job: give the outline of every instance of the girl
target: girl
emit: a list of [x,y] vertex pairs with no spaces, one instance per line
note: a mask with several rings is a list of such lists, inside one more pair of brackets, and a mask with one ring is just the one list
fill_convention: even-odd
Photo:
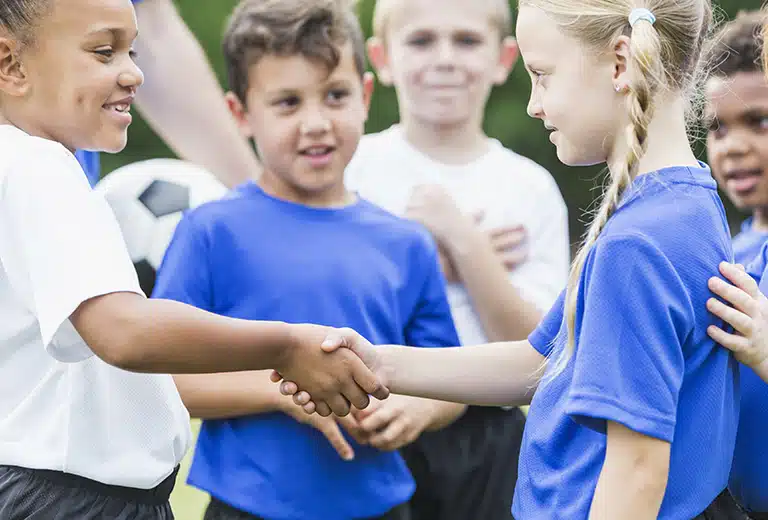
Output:
[[[725,490],[733,452],[738,406],[735,359],[707,336],[707,326],[720,323],[706,311],[706,280],[720,262],[732,258],[726,217],[708,168],[694,159],[686,131],[686,94],[696,81],[702,47],[713,18],[709,0],[521,0],[517,28],[518,45],[533,84],[528,113],[544,122],[561,161],[569,165],[607,163],[611,180],[582,248],[574,260],[566,290],[527,341],[428,351],[401,347],[375,349],[351,331],[329,338],[324,347],[328,351],[341,345],[353,349],[398,393],[484,405],[532,405],[524,435],[512,512],[516,520],[563,519],[643,519],[740,518],[740,514]],[[287,380],[280,389],[309,411],[328,412],[327,405]]]
[[133,98],[143,79],[133,60],[132,44],[137,32],[131,0],[5,0],[0,3],[0,317],[0,519],[152,519],[173,518],[168,501],[177,468],[189,444],[189,418],[169,375],[149,375],[127,372],[186,373],[281,368],[328,397],[335,412],[346,414],[350,401],[359,407],[367,405],[367,392],[388,393],[354,355],[329,357],[317,347],[330,329],[319,326],[247,321],[217,317],[179,303],[144,299],[116,223],[105,201],[92,191],[72,152],[76,148],[117,152],[125,146]]

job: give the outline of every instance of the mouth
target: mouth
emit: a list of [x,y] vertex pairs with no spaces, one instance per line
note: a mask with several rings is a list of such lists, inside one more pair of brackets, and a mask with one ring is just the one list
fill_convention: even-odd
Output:
[[122,99],[111,102],[106,103],[102,105],[102,109],[121,115],[129,115],[131,107],[134,101],[134,96],[129,96]]
[[762,169],[756,168],[754,169],[748,169],[732,170],[724,174],[725,184],[725,188],[729,191],[741,196],[749,194],[756,189],[763,177],[764,173]]
[[313,167],[321,167],[327,165],[331,161],[333,153],[336,149],[334,146],[326,145],[314,145],[302,149],[299,151],[299,155],[306,157]]

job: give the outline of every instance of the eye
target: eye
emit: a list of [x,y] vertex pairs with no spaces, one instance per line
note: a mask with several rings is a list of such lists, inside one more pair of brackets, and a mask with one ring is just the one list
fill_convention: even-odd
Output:
[[333,89],[328,92],[327,96],[327,100],[333,104],[338,104],[342,102],[346,98],[350,95],[349,89],[337,88],[338,89]]
[[279,108],[288,110],[294,108],[299,105],[300,100],[298,96],[288,96],[279,99],[274,102],[273,105]]
[[406,42],[408,46],[415,47],[426,47],[432,43],[434,39],[431,35],[425,34],[418,34],[412,36],[408,38]]
[[129,52],[129,57],[133,60],[134,60],[138,57],[138,53],[134,49],[130,49]]
[[768,131],[768,116],[757,115],[759,116],[750,117],[748,120],[749,127],[754,131],[759,132],[763,132]]
[[479,45],[483,43],[483,39],[475,35],[469,34],[465,34],[459,35],[454,39],[456,43],[462,46],[469,47],[473,47]]
[[708,128],[708,132],[716,139],[720,139],[720,138],[724,137],[727,132],[727,128],[716,118],[711,118]]
[[93,52],[102,57],[108,59],[112,58],[115,54],[114,49],[110,48],[101,48],[93,51]]

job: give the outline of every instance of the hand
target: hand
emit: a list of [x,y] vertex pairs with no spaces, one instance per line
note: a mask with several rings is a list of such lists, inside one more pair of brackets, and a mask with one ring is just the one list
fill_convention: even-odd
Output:
[[420,185],[414,188],[406,209],[406,216],[424,225],[430,232],[438,243],[450,250],[450,245],[455,235],[473,227],[473,219],[460,211],[453,199],[443,187],[436,185]]
[[[335,417],[324,417],[317,414],[310,415],[305,413],[302,408],[295,405],[291,399],[285,398],[285,403],[281,410],[292,418],[301,423],[309,425],[322,433],[343,460],[349,461],[354,459],[354,450],[344,436]],[[349,417],[353,422],[354,420],[351,415],[339,420],[345,420]]]
[[358,408],[365,408],[369,403],[369,394],[379,399],[384,399],[390,394],[384,383],[366,365],[372,368],[376,365],[378,357],[370,343],[352,329],[336,329],[315,325],[303,325],[292,325],[293,345],[272,376],[273,381],[279,380],[278,375],[296,383],[299,387],[312,395],[315,406],[312,410],[325,417],[333,413],[339,416],[346,416],[350,410],[350,403]]
[[360,429],[369,436],[368,442],[371,446],[384,451],[391,451],[396,450],[415,441],[428,427],[432,420],[435,408],[431,401],[421,398],[399,395],[392,395],[385,401],[373,401],[365,410],[356,410],[352,414],[359,423]]
[[[389,394],[380,364],[379,356],[372,344],[355,331],[348,328],[336,329],[311,325],[299,325],[295,327],[312,328],[296,330],[301,339],[297,342],[309,350],[306,363],[299,368],[278,368],[271,374],[271,380],[277,383],[285,379],[279,388],[284,395],[293,395],[294,402],[303,407],[306,413],[310,414],[316,412],[324,417],[334,413],[340,417],[348,414],[350,401],[357,409],[364,409],[370,402],[367,394],[359,394],[362,389],[380,400],[386,399]],[[328,356],[344,356],[337,361],[336,369],[340,365],[341,374],[322,374],[318,368],[328,361]],[[326,396],[330,396],[331,401],[327,401]],[[299,374],[303,381],[294,374]],[[314,391],[309,384],[314,385]]]
[[527,232],[524,226],[520,225],[506,226],[491,229],[486,232],[489,240],[493,248],[506,271],[511,271],[527,260],[529,252],[527,237]]
[[762,365],[768,365],[768,300],[760,291],[756,282],[742,267],[724,262],[720,266],[720,273],[734,285],[729,284],[717,277],[710,278],[708,285],[711,291],[731,305],[729,306],[715,298],[710,298],[707,302],[708,310],[735,328],[735,333],[729,333],[718,327],[712,325],[708,329],[709,336],[723,346],[734,352],[736,360],[757,370]]

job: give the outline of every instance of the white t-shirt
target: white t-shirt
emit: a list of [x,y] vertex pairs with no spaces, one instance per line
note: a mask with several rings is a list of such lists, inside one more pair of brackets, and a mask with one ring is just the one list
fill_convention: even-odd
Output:
[[13,126],[0,126],[0,317],[0,464],[63,471],[109,484],[148,489],[162,481],[182,459],[190,444],[189,418],[171,376],[132,373],[110,366],[94,355],[69,321],[70,314],[86,299],[113,292],[128,291],[142,294],[115,217],[103,197],[92,191],[75,157],[60,144],[28,135]]
[[[346,172],[346,185],[361,196],[395,214],[403,216],[414,187],[423,184],[437,184],[443,186],[454,199],[459,208],[468,214],[484,211],[484,219],[480,225],[488,229],[509,225],[523,225],[527,231],[529,243],[529,259],[509,274],[509,281],[521,291],[521,296],[535,305],[543,312],[547,312],[566,284],[570,257],[569,248],[567,210],[558,188],[549,172],[534,162],[507,149],[497,140],[489,139],[489,150],[481,157],[466,165],[449,165],[435,161],[412,146],[405,138],[401,127],[396,125],[382,132],[364,136]],[[462,344],[485,343],[487,338],[467,292],[461,284],[449,284],[447,291],[454,319]]]

